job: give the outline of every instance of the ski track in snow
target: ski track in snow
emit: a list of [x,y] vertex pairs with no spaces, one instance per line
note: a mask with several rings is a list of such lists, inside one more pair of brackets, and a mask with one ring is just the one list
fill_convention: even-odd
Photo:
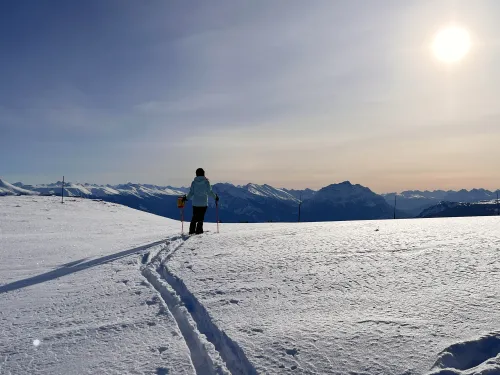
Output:
[[222,331],[215,324],[207,311],[189,291],[182,281],[169,272],[167,262],[184,243],[185,238],[175,237],[168,241],[166,248],[153,247],[151,251],[141,256],[141,262],[145,263],[142,269],[142,274],[154,288],[158,291],[170,312],[173,315],[191,353],[191,359],[198,375],[221,375],[225,374],[240,375],[253,375],[257,373],[253,365],[249,362],[241,348]]
[[174,318],[164,306],[157,292],[147,284],[140,270],[142,264],[137,257],[148,248],[159,248],[158,239],[170,237],[179,227],[176,222],[118,205],[80,199],[67,199],[63,205],[57,197],[1,197],[0,202],[0,349],[0,375],[37,374],[65,375],[72,374],[117,374],[196,375],[187,346]]
[[[64,272],[65,281],[53,283],[54,292],[45,295],[42,301],[35,303],[36,310],[30,305],[15,304],[16,297],[23,299],[25,293],[22,288],[15,297],[8,289],[2,295],[2,310],[0,314],[0,324],[4,332],[0,336],[0,374],[175,374],[192,375],[196,374],[189,356],[184,354],[185,342],[174,318],[162,303],[154,288],[150,289],[139,271],[140,263],[135,252],[127,257],[92,268],[76,268],[72,274]],[[85,277],[78,276],[78,272],[86,273]],[[39,339],[39,346],[31,344]],[[160,248],[161,244],[153,247]]]

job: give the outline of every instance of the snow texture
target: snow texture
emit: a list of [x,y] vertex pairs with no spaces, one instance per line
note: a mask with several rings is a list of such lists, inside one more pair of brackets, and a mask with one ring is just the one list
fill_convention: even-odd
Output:
[[[173,256],[167,264],[168,272],[178,280],[182,280],[181,290],[188,291],[209,314],[211,321],[240,347],[258,373],[287,374],[291,371],[302,374],[423,374],[429,372],[440,351],[454,343],[497,330],[500,296],[496,281],[500,276],[498,257],[500,242],[499,219],[494,217],[467,219],[404,220],[397,221],[288,224],[225,225],[220,235],[205,235],[189,239]],[[485,360],[471,349],[466,348],[477,361]]]
[[188,348],[174,318],[162,300],[159,293],[147,283],[140,270],[142,254],[146,249],[163,244],[166,238],[180,231],[180,223],[117,205],[81,199],[67,199],[63,205],[57,197],[2,197],[0,202],[0,370],[1,374],[195,374]]
[[215,224],[207,224],[208,233],[198,236],[182,236],[178,222],[110,203],[70,198],[62,205],[57,197],[2,197],[0,203],[0,374],[204,374],[208,375],[285,374],[483,375],[500,374],[500,335],[498,331],[499,292],[496,281],[499,277],[500,222],[498,217],[423,220],[282,224],[223,224],[221,234],[215,234]]

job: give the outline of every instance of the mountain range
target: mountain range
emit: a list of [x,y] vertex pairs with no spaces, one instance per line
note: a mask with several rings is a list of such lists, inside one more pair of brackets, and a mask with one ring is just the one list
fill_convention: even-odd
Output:
[[[250,183],[246,185],[235,185],[228,183],[218,183],[213,185],[213,189],[221,198],[219,206],[219,221],[224,222],[298,222],[300,202],[300,220],[309,222],[322,221],[390,219],[394,217],[400,218],[423,217],[488,215],[496,213],[496,193],[483,189],[452,191],[405,191],[399,194],[391,193],[378,195],[366,187],[347,181],[327,186],[317,191],[310,189],[294,190]],[[180,212],[176,205],[177,198],[188,192],[189,188],[130,183],[115,185],[102,185],[70,182],[64,184],[64,197],[79,197],[109,201],[170,218],[180,219]],[[28,185],[19,182],[12,184],[0,179],[0,195],[61,195],[62,181],[50,184]],[[216,221],[215,210],[211,209],[207,211],[206,221]],[[185,214],[185,220],[191,220],[191,211],[189,202]],[[209,204],[212,208],[215,204],[211,199]],[[396,209],[393,207],[396,199]],[[454,204],[448,202],[461,202]]]
[[[396,204],[396,207],[414,217],[421,216],[425,210],[434,206],[438,205],[442,202],[451,202],[472,203],[495,200],[497,196],[495,192],[483,189],[477,189],[467,190],[463,189],[458,191],[449,190],[449,191],[438,190],[432,191],[422,191],[414,190],[404,191],[398,194],[396,193],[381,194],[392,207]],[[472,214],[463,216],[474,216]]]

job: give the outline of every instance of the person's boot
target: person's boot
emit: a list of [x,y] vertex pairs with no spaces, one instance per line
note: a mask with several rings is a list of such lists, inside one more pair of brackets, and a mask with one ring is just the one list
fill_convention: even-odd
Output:
[[198,234],[203,234],[203,222],[198,222],[196,226],[196,230],[195,233]]
[[196,222],[192,221],[191,221],[189,229],[189,235],[191,235],[195,234],[196,224]]

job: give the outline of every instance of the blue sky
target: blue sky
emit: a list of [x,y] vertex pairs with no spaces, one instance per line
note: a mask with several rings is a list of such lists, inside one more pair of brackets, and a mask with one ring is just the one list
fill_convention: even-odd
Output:
[[[500,72],[500,26],[497,21],[500,5],[497,1],[356,0],[334,1],[263,0],[249,1],[167,1],[75,0],[47,1],[0,1],[0,176],[11,182],[40,183],[58,180],[64,174],[72,181],[103,183],[136,182],[187,186],[199,165],[205,168],[212,181],[253,182],[293,188],[318,187],[346,180],[365,185],[378,192],[412,189],[499,187],[500,133]],[[452,66],[436,61],[429,48],[436,31],[452,23],[465,27],[471,33],[472,49],[463,61]]]

